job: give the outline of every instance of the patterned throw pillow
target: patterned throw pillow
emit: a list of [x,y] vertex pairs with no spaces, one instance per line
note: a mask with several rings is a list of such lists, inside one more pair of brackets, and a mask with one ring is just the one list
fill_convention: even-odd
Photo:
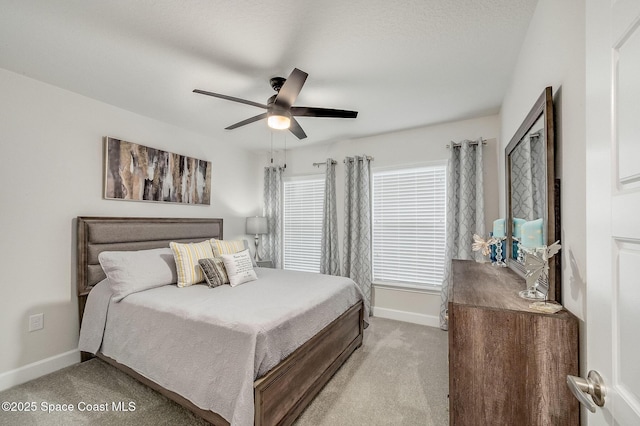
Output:
[[[215,256],[218,257],[223,254],[232,254],[237,253],[241,251],[250,249],[246,240],[225,240],[211,239],[210,242]],[[250,256],[252,263],[253,267],[257,266],[254,258]]]
[[251,281],[257,280],[257,275],[253,268],[251,257],[248,250],[244,250],[233,254],[222,254],[220,257],[224,263],[231,287]]
[[201,259],[214,257],[210,242],[204,241],[199,243],[182,243],[170,242],[170,248],[172,249],[176,265],[178,278],[177,287],[184,287],[199,283],[204,281],[204,275],[197,261]]
[[229,279],[223,262],[221,258],[217,257],[215,258],[211,258],[201,259],[198,261],[199,265],[210,288],[229,283]]

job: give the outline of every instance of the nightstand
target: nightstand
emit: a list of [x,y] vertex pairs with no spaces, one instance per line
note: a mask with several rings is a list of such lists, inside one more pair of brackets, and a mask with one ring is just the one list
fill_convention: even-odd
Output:
[[274,268],[273,261],[271,260],[257,260],[256,263],[258,267]]

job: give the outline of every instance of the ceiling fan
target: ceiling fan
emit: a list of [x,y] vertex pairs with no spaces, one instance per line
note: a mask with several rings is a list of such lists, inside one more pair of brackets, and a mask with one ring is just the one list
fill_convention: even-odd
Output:
[[277,93],[269,98],[266,105],[259,103],[234,97],[196,89],[193,92],[267,109],[266,112],[244,120],[224,128],[230,130],[267,118],[268,126],[274,129],[288,129],[299,139],[305,139],[307,135],[294,117],[319,117],[342,118],[356,118],[359,112],[344,110],[312,107],[292,106],[305,83],[308,74],[294,67],[294,69],[288,78],[276,77],[270,79],[271,86]]

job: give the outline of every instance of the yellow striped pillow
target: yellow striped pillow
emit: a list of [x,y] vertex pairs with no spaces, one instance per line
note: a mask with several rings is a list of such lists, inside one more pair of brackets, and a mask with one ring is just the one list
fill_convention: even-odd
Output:
[[[248,250],[249,248],[248,242],[245,240],[225,240],[211,239],[210,242],[214,253],[216,257],[220,257],[220,255],[225,254],[234,254],[244,250]],[[255,268],[257,266],[254,258],[251,255],[252,264]]]
[[170,247],[173,252],[177,271],[178,279],[177,283],[178,287],[184,287],[199,283],[204,281],[204,276],[198,262],[201,259],[212,258],[213,254],[210,241],[205,241],[198,243],[181,243],[171,242]]
[[218,257],[223,254],[234,254],[238,252],[246,249],[244,240],[234,240],[230,241],[226,240],[211,239],[210,242],[214,253],[216,257]]

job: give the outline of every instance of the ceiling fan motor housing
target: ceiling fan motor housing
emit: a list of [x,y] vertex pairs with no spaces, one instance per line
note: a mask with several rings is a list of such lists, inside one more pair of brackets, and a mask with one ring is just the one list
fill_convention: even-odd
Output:
[[279,92],[281,88],[284,84],[286,81],[286,79],[282,77],[274,77],[270,79],[270,84],[273,89],[277,92]]

